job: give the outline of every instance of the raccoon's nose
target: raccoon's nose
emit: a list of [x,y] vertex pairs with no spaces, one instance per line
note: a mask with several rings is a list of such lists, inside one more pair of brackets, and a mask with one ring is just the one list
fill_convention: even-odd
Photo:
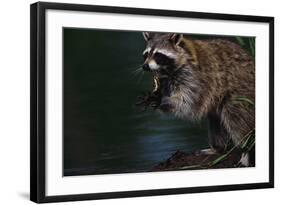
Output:
[[149,71],[150,69],[149,65],[146,63],[145,65],[144,63],[142,67],[144,71]]

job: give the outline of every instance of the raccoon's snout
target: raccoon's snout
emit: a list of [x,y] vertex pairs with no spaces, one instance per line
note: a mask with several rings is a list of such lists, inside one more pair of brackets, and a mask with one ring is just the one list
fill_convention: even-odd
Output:
[[152,59],[153,60],[149,60],[149,61],[144,63],[143,66],[142,65],[144,71],[156,71],[160,69],[160,65],[158,65],[156,61]]
[[142,67],[144,71],[149,71],[150,69],[149,65],[146,63],[145,64],[144,63]]

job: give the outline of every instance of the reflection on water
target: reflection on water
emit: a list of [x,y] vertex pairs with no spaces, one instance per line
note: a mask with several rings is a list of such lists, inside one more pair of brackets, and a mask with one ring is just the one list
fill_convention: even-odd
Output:
[[151,89],[151,76],[144,74],[138,75],[134,72],[142,62],[142,51],[145,45],[140,32],[124,32],[81,29],[64,29],[64,175],[99,174],[148,171],[159,162],[166,159],[177,150],[188,151],[207,147],[207,132],[204,123],[191,124],[153,111],[142,112],[135,107],[136,98],[139,92]]

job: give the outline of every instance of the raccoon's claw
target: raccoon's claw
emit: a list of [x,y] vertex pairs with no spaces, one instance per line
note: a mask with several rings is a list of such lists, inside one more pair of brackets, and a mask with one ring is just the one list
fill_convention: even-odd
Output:
[[148,100],[144,97],[139,96],[138,99],[139,97],[139,101],[138,101],[134,104],[137,106],[143,106],[145,110],[146,110],[149,105],[150,104]]
[[139,106],[143,104],[143,101],[139,101],[134,104],[137,106]]
[[147,104],[149,97],[148,95],[140,95],[142,96],[138,96],[137,99],[140,100],[135,103],[137,105]]
[[149,105],[154,109],[157,109],[158,105],[159,106],[157,102],[154,102]]

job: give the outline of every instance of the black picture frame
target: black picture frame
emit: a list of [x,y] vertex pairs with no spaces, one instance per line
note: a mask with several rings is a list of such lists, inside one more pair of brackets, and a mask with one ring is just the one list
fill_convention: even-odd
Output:
[[[85,200],[131,197],[177,194],[238,190],[268,188],[274,188],[274,18],[261,16],[235,15],[211,13],[148,9],[138,8],[112,7],[104,6],[72,4],[39,2],[31,5],[30,10],[30,49],[31,79],[30,83],[31,93],[30,99],[31,103],[30,124],[30,199],[35,202],[39,203],[68,201]],[[187,18],[204,19],[229,20],[253,22],[261,22],[269,24],[269,65],[269,129],[269,182],[232,185],[209,186],[186,188],[178,188],[151,190],[97,193],[51,196],[46,196],[45,161],[45,147],[46,143],[45,134],[46,133],[45,120],[46,113],[45,106],[46,102],[45,83],[45,39],[46,11],[47,9],[74,11],[98,12],[105,13],[115,13],[130,14]]]

